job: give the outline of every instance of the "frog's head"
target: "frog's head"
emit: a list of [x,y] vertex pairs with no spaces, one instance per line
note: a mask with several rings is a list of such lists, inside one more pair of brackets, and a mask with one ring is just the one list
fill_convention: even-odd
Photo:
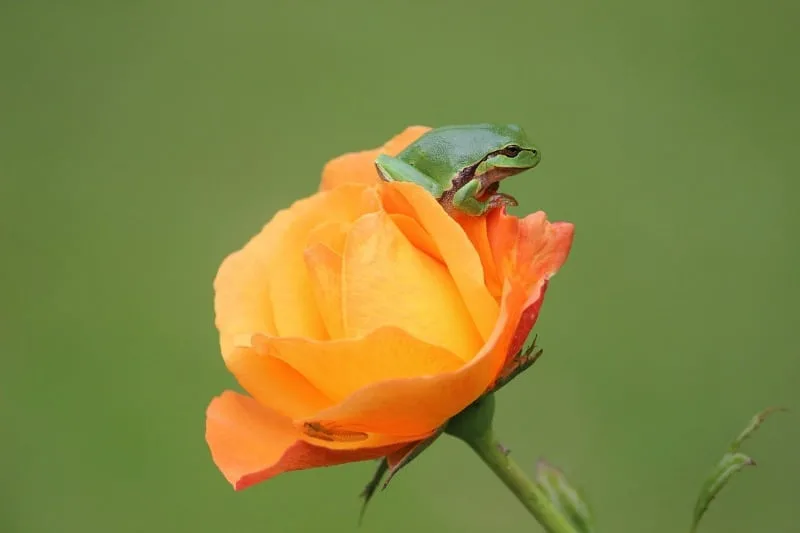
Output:
[[489,128],[491,143],[486,145],[489,149],[484,157],[475,168],[474,177],[480,179],[483,190],[505,178],[535,167],[542,159],[539,151],[530,140],[525,132],[520,126],[512,125],[494,125]]

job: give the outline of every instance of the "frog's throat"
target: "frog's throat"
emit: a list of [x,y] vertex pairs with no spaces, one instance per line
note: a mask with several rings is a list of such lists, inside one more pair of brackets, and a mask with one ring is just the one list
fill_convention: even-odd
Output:
[[475,178],[479,179],[481,183],[481,188],[479,192],[484,192],[493,184],[498,183],[502,180],[528,169],[524,168],[510,168],[512,167],[499,168],[495,167],[482,174],[476,175]]

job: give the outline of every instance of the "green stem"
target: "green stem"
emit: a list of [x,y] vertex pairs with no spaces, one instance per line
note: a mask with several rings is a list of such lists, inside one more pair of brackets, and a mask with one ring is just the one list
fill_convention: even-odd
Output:
[[575,529],[565,517],[555,508],[541,488],[526,476],[523,470],[514,462],[496,439],[491,429],[476,438],[465,441],[503,482],[507,487],[546,530],[551,533],[575,533]]
[[467,443],[503,482],[541,525],[550,533],[576,533],[576,530],[567,519],[554,505],[539,485],[527,477],[522,469],[508,457],[508,453],[495,438],[492,427],[495,407],[494,393],[489,393],[479,399],[449,421],[445,430],[449,434]]

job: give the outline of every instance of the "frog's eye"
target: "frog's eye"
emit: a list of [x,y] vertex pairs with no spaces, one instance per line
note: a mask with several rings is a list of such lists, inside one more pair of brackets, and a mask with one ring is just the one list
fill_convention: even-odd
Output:
[[502,150],[502,154],[508,157],[514,158],[515,157],[523,150],[518,146],[514,145],[510,145]]

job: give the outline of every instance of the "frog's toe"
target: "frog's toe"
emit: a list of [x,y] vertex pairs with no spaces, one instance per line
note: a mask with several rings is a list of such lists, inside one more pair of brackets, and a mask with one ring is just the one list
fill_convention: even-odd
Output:
[[514,207],[519,205],[516,199],[512,196],[508,194],[502,193],[495,193],[489,198],[488,203],[488,208],[491,209],[498,207],[505,206],[510,206]]

